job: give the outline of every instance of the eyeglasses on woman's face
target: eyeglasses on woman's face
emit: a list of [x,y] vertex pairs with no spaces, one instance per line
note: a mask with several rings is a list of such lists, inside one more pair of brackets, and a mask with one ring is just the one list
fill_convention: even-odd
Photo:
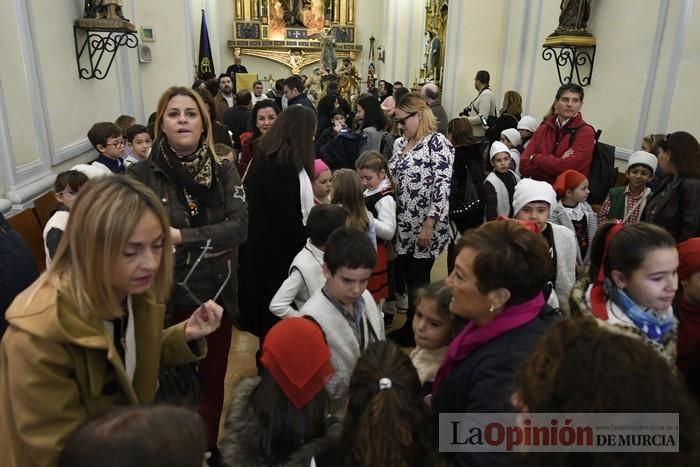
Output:
[[412,112],[402,118],[396,118],[396,117],[392,120],[398,125],[405,125],[407,120],[412,117],[416,115],[417,112]]

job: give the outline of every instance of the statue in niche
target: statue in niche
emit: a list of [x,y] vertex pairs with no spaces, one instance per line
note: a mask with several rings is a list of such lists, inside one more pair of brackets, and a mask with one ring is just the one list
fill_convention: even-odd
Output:
[[322,48],[321,55],[321,63],[325,69],[331,73],[335,71],[337,66],[337,60],[335,48],[335,40],[333,35],[330,30],[327,34],[316,33],[308,37],[318,40]]
[[287,27],[306,27],[303,18],[303,9],[310,9],[312,2],[311,0],[280,0],[279,3],[281,5],[283,12],[283,18]]
[[590,46],[595,45],[595,39],[587,30],[587,23],[590,17],[590,0],[561,0],[559,22],[558,26],[554,32],[548,36],[545,42],[545,46],[550,45],[571,45]]

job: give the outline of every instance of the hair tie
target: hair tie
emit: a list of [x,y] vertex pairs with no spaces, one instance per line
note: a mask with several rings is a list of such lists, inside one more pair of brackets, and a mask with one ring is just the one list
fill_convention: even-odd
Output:
[[606,269],[605,266],[611,242],[615,235],[623,229],[624,223],[620,221],[615,221],[615,225],[613,225],[607,234],[605,240],[604,249],[597,277],[591,291],[591,310],[594,316],[602,320],[608,320],[608,313],[605,304],[604,286]]
[[384,377],[379,379],[379,390],[390,389],[392,386],[392,381],[388,378]]

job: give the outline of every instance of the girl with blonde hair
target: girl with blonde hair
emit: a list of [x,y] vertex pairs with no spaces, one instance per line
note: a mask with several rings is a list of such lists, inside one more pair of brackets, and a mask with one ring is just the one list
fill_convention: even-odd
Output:
[[119,404],[135,404],[154,401],[160,364],[183,364],[203,357],[207,348],[202,338],[218,328],[223,308],[210,301],[202,304],[183,323],[163,330],[164,308],[161,304],[168,296],[172,279],[172,245],[167,216],[158,198],[145,186],[126,177],[103,177],[84,186],[79,195],[51,266],[36,282],[16,298],[6,315],[9,326],[0,345],[0,404],[8,409],[0,422],[0,450],[7,466],[55,465],[69,434],[84,422]]
[[348,169],[338,169],[333,175],[331,194],[331,204],[338,204],[344,207],[348,212],[348,216],[347,225],[358,229],[364,232],[367,232],[376,248],[376,242],[375,221],[373,215],[368,211],[364,199],[362,180],[356,171]]

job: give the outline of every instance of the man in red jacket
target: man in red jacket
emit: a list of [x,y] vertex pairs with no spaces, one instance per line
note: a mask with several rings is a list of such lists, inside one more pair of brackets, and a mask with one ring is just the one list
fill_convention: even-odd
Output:
[[576,170],[587,176],[590,169],[595,141],[595,130],[583,120],[580,110],[583,104],[584,92],[582,87],[576,84],[565,84],[560,87],[556,94],[554,108],[555,114],[540,125],[521,157],[520,171],[523,176],[553,183],[558,175],[570,169]]

